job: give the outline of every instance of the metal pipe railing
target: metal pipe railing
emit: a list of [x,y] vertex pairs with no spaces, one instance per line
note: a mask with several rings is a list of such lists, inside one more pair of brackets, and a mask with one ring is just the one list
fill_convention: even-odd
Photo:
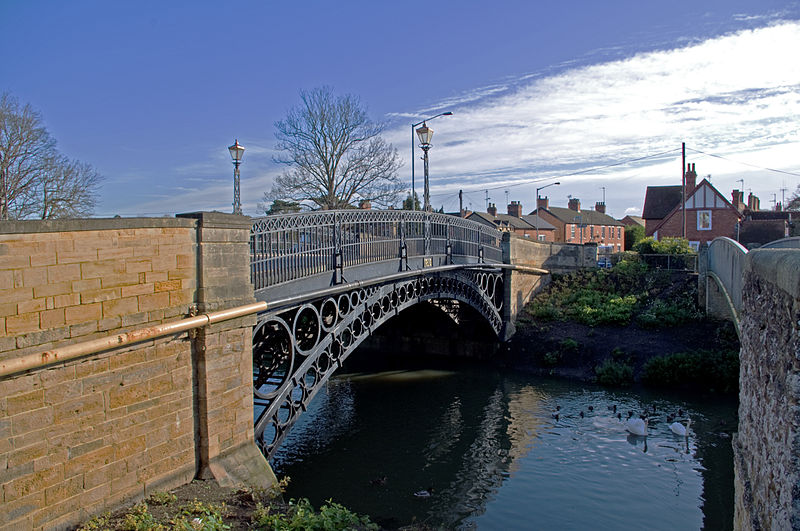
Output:
[[135,344],[233,319],[266,311],[268,309],[278,309],[302,303],[309,299],[338,294],[350,290],[412,277],[457,269],[492,268],[509,269],[528,274],[548,274],[547,270],[525,266],[505,264],[457,264],[402,272],[374,279],[347,283],[316,291],[269,302],[258,302],[187,318],[178,321],[148,327],[106,337],[68,345],[20,357],[0,361],[0,378],[21,372],[117,348]]
[[190,330],[264,311],[268,308],[267,302],[259,302],[204,314],[183,319],[179,321],[157,325],[111,336],[73,344],[0,362],[0,378],[16,373],[101,352],[115,348],[131,345]]

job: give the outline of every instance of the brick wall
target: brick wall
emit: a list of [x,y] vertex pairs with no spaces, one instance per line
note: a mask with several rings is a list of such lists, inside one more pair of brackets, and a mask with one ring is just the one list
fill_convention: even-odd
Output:
[[[731,208],[724,209],[712,209],[712,230],[697,230],[697,209],[686,209],[686,239],[690,241],[709,242],[718,237],[736,238],[736,227],[738,216]],[[658,230],[658,240],[667,237],[681,237],[682,233],[681,226],[683,219],[681,211],[676,211]]]
[[739,429],[733,440],[735,483],[735,529],[800,529],[800,460],[800,302],[800,251],[784,249],[750,251],[745,268],[741,328]]
[[[0,378],[0,529],[65,529],[94,514],[143,497],[153,490],[175,487],[199,475],[230,483],[263,471],[267,462],[250,464],[250,457],[260,457],[253,443],[251,333],[252,317],[203,328],[198,334],[178,334]],[[6,222],[0,225],[0,361],[183,318],[194,303],[204,311],[251,302],[247,238],[249,224],[245,218],[219,214],[197,214],[185,219],[126,219],[53,222]],[[231,267],[225,271],[222,256],[231,256]]]

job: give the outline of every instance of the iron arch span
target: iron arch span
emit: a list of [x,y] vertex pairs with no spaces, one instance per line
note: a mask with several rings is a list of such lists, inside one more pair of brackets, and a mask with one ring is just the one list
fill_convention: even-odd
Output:
[[358,345],[384,323],[407,308],[425,301],[454,300],[472,307],[484,318],[498,336],[502,333],[502,313],[504,297],[504,276],[500,270],[475,268],[425,274],[349,290],[335,295],[326,296],[274,312],[261,315],[254,330],[253,343],[255,422],[255,438],[265,456],[271,458],[293,425],[322,386],[342,364]]

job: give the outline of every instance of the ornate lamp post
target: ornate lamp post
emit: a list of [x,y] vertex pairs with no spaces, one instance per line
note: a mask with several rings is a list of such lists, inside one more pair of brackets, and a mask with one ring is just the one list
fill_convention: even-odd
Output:
[[450,116],[454,113],[447,111],[436,115],[411,125],[412,151],[412,192],[411,196],[412,202],[412,210],[416,210],[415,191],[415,173],[414,169],[415,161],[415,157],[414,152],[416,127],[424,124],[429,121],[441,116]]
[[420,141],[420,146],[423,150],[424,154],[424,192],[423,197],[424,205],[423,209],[427,212],[431,211],[429,188],[429,165],[428,152],[430,148],[430,144],[433,134],[433,130],[429,128],[424,121],[422,127],[415,129]]
[[234,165],[234,187],[233,210],[233,214],[243,215],[240,200],[240,176],[239,167],[245,148],[238,143],[238,139],[236,139],[234,144],[228,148]]
[[540,218],[538,210],[539,210],[538,204],[539,196],[539,191],[550,186],[556,185],[560,185],[560,182],[554,182],[541,187],[536,187],[536,195],[537,207],[536,211],[537,213],[536,234],[536,241],[539,242],[539,226],[538,228]]

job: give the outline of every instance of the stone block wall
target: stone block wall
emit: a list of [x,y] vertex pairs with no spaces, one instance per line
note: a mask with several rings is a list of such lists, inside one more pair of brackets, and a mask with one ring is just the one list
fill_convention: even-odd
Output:
[[748,252],[744,277],[743,304],[741,326],[739,432],[733,439],[736,503],[734,528],[739,529],[800,529],[800,250],[764,250]]
[[[214,477],[227,484],[258,478],[268,482],[274,477],[253,443],[251,317],[220,323],[191,334],[184,332],[0,378],[0,529],[65,529],[94,514],[143,497],[152,491],[178,486],[197,476]],[[202,311],[226,308],[253,301],[249,277],[249,220],[238,216],[203,213],[180,219],[127,219],[50,222],[5,222],[0,225],[0,363],[25,355],[185,318],[194,304]],[[231,256],[231,268],[224,267],[223,256]]]

